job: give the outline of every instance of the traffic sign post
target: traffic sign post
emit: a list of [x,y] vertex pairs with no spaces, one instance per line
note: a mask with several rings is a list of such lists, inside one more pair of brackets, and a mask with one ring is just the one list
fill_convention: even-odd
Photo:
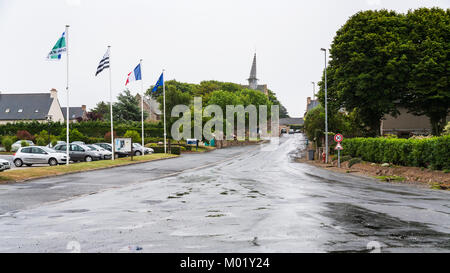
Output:
[[338,168],[340,168],[340,150],[343,150],[343,147],[341,145],[342,139],[343,141],[343,136],[341,134],[337,134],[334,136],[334,140],[338,143],[335,148],[338,152]]

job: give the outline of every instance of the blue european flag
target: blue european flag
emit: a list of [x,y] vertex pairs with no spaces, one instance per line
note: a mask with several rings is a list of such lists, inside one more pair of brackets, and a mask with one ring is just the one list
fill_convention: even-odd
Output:
[[164,74],[162,73],[159,78],[157,82],[154,87],[153,86],[152,92],[156,92],[158,87],[161,86],[163,86],[164,81],[163,76]]
[[141,80],[142,80],[141,73],[141,66],[139,63],[139,66],[138,64],[134,70],[135,79],[136,81]]

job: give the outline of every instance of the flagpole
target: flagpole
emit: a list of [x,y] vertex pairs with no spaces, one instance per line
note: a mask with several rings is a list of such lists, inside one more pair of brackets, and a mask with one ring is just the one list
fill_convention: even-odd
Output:
[[108,46],[109,60],[109,75],[110,93],[110,116],[111,130],[111,134],[112,160],[116,159],[115,158],[114,142],[113,119],[112,97],[112,78],[111,73],[112,75],[111,68],[111,54],[110,50],[111,46]]
[[69,32],[68,34],[69,29],[69,25],[66,25],[65,32],[66,51],[67,77],[67,83],[66,87],[67,95],[66,119],[66,165],[69,165],[69,158],[70,160],[69,153],[69,122],[70,118],[69,113],[69,42],[68,44],[69,38]]
[[165,90],[165,85],[164,74],[165,70],[163,69],[162,73],[163,77],[163,101],[164,119],[164,153],[167,153],[166,144],[166,135],[167,137],[166,130],[166,107]]
[[[142,59],[140,59],[140,63],[141,79],[141,114],[141,118],[142,142],[142,147],[144,147],[144,102],[144,91],[143,84],[142,67]],[[143,153],[142,155],[144,155]]]

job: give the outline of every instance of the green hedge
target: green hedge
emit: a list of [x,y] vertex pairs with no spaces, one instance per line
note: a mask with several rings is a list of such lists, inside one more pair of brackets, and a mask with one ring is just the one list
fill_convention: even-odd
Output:
[[[171,154],[180,155],[181,153],[181,148],[178,146],[171,146],[171,150],[170,152]],[[150,146],[154,151],[154,153],[164,153],[164,147],[162,146]],[[167,149],[168,151],[168,146]]]
[[384,138],[351,138],[345,139],[342,143],[344,149],[342,154],[354,157],[359,157],[366,161],[380,163],[392,163],[397,165],[423,167],[428,167],[434,169],[450,169],[450,135],[446,136],[421,139],[406,139]]

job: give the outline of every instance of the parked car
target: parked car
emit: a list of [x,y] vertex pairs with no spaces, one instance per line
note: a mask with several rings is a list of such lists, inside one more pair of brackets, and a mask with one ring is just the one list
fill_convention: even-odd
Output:
[[60,164],[65,164],[67,159],[66,154],[59,153],[54,150],[47,147],[39,146],[33,146],[29,147],[22,147],[15,153],[13,157],[13,161],[16,167],[20,167],[24,165],[28,166],[32,166],[34,164],[49,164],[50,166],[54,166]]
[[10,162],[9,161],[4,159],[0,159],[0,171],[3,171],[11,168]]
[[102,159],[111,159],[112,157],[112,152],[109,151],[97,145],[93,144],[91,144],[85,145],[90,148],[94,151],[98,152],[102,157]]
[[133,143],[133,149],[134,155],[138,156],[144,154],[150,154],[154,152],[155,151],[151,148],[144,147],[139,143]]
[[22,141],[24,141],[28,143],[28,146],[32,146],[35,144],[32,141],[28,140],[20,140],[16,141],[16,142],[12,144],[11,149],[12,152],[18,151],[18,149],[22,147]]
[[[110,143],[95,143],[95,145],[99,146],[107,150],[108,151],[112,152],[112,147]],[[130,155],[128,153],[120,152],[116,152],[114,153],[118,156],[116,157],[126,157]]]
[[[100,160],[102,156],[97,152],[92,150],[88,147],[84,145],[81,145],[73,143],[69,144],[69,152],[70,160],[74,161],[75,162],[82,161],[89,162],[97,160]],[[66,153],[66,151],[67,145],[65,144],[55,145],[54,150],[55,150],[60,153]]]
[[282,128],[281,130],[281,134],[286,134],[287,132],[285,128]]
[[289,134],[294,134],[295,130],[294,132],[294,129],[289,129]]
[[73,141],[72,144],[85,145],[85,142],[81,141]]
[[64,141],[58,141],[57,140],[56,145],[53,146],[52,143],[50,143],[45,147],[52,148],[57,145],[62,144],[66,144],[66,142]]

